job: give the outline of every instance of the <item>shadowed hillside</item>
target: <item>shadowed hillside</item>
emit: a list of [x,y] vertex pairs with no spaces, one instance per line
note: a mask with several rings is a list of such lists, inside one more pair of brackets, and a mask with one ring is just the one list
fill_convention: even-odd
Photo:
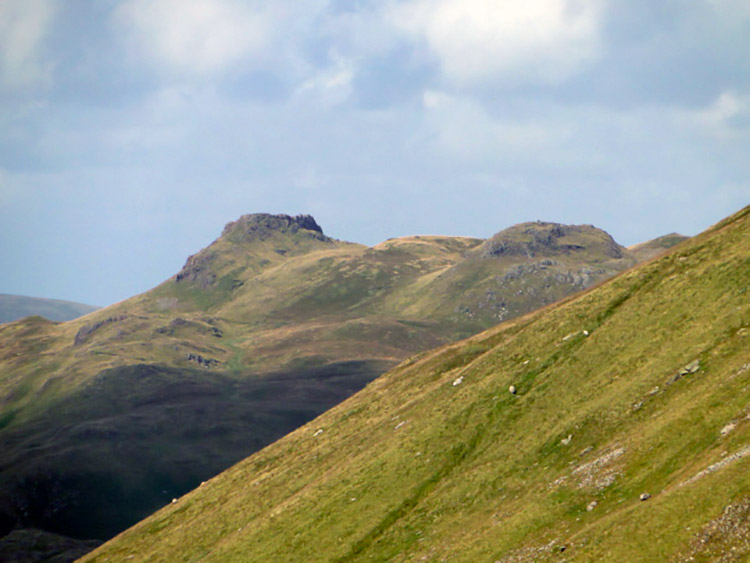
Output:
[[33,527],[80,538],[107,538],[234,463],[330,408],[394,365],[411,355],[467,336],[581,290],[633,265],[637,260],[602,231],[590,226],[527,223],[506,229],[486,241],[460,237],[416,236],[390,240],[371,248],[329,238],[311,216],[253,214],[228,224],[215,242],[189,258],[180,272],[153,290],[71,322],[55,323],[36,317],[0,326],[0,448],[0,523],[3,533],[18,527]]
[[412,357],[333,409],[187,494],[86,557],[85,561],[145,560],[258,561],[619,561],[731,561],[750,558],[750,340],[750,207],[668,253],[569,300],[502,324],[464,341]]

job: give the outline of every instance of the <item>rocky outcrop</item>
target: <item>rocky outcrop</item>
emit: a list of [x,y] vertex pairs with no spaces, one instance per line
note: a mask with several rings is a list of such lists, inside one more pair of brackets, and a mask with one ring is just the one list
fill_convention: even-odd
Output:
[[[168,325],[157,328],[155,332],[173,337],[179,329],[184,328],[203,334],[209,334],[217,338],[223,337],[223,331],[219,328],[210,324],[205,324],[180,318],[179,317],[172,320]],[[208,320],[209,323],[215,322],[215,320]]]
[[81,327],[74,338],[74,345],[78,346],[82,344],[97,330],[106,325],[122,321],[128,318],[124,315],[120,315],[107,318],[105,320]]
[[240,237],[245,240],[265,240],[278,233],[287,233],[294,234],[303,231],[306,236],[323,241],[329,241],[328,237],[324,235],[322,229],[311,215],[298,215],[293,217],[288,215],[282,214],[275,215],[263,213],[242,215],[238,220],[226,224],[221,237],[229,236]]
[[212,368],[220,366],[221,361],[211,358],[206,358],[199,354],[189,353],[186,360],[194,362],[206,368]]
[[692,361],[688,364],[683,367],[677,372],[665,383],[665,387],[671,385],[685,376],[693,374],[699,371],[701,367],[699,358]]
[[203,251],[196,254],[189,256],[181,271],[176,275],[176,281],[180,282],[184,280],[196,284],[202,289],[206,289],[212,286],[216,283],[216,274],[210,271],[210,264],[216,257],[216,253]]
[[579,251],[587,250],[590,246],[594,246],[608,258],[617,259],[624,258],[623,248],[615,242],[609,234],[591,225],[567,225],[543,222],[520,224],[500,232],[495,235],[482,244],[479,251],[482,258],[489,258],[503,256],[524,256],[532,258],[539,254],[568,254]]

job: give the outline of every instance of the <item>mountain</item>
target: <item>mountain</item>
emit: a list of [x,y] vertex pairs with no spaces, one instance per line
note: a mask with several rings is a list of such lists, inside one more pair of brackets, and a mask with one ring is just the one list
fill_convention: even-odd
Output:
[[750,557],[750,346],[750,206],[670,252],[583,293],[458,342],[410,358],[331,410],[195,489],[88,555],[83,561],[118,561],[133,558],[151,561],[388,561],[745,561]]
[[0,327],[0,534],[15,528],[37,528],[71,537],[106,539],[243,458],[274,441],[343,400],[404,359],[526,313],[596,283],[632,266],[637,260],[606,233],[590,225],[572,226],[538,222],[516,225],[486,240],[461,237],[417,236],[389,240],[371,248],[329,238],[311,216],[251,214],[228,224],[215,242],[189,258],[180,272],[154,289],[74,321],[58,324],[35,316]]
[[677,233],[671,233],[643,243],[638,244],[628,247],[628,251],[640,261],[649,260],[663,253],[674,246],[690,238]]
[[68,321],[98,310],[98,307],[68,301],[4,294],[0,294],[0,323],[11,322],[29,316],[40,316],[53,321]]

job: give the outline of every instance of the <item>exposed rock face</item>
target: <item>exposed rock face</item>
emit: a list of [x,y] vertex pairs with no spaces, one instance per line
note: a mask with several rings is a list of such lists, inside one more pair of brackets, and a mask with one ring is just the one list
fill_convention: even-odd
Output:
[[488,258],[500,256],[522,256],[533,257],[538,253],[542,252],[546,254],[557,253],[565,254],[586,249],[589,243],[595,243],[604,254],[610,258],[618,259],[624,256],[622,247],[616,243],[609,234],[590,225],[564,225],[555,223],[537,222],[535,223],[524,223],[502,231],[486,241],[480,248],[480,255],[484,258]]
[[204,324],[184,319],[179,317],[172,320],[168,325],[160,327],[154,330],[158,333],[174,336],[177,331],[182,328],[186,328],[202,334],[209,334],[217,338],[223,337],[223,331],[219,328],[209,323],[215,322],[209,319],[208,324]]
[[211,358],[206,358],[199,354],[190,353],[186,356],[188,361],[192,361],[204,367],[209,368],[217,367],[221,364],[218,360]]
[[104,320],[88,325],[84,325],[77,333],[74,339],[74,345],[78,346],[87,340],[90,335],[103,326],[125,320],[126,316],[124,315],[120,315],[118,316],[110,317]]
[[176,275],[176,281],[180,282],[184,280],[195,283],[202,289],[206,289],[212,286],[216,281],[216,275],[209,270],[210,263],[215,259],[216,255],[212,252],[200,252],[200,253],[189,256],[181,271]]
[[750,549],[750,500],[746,497],[726,506],[721,515],[710,521],[693,537],[687,550],[680,557],[674,560],[679,562],[708,561],[726,562],[747,560]]
[[265,240],[277,233],[289,233],[294,234],[302,230],[308,231],[307,235],[318,240],[330,240],[323,233],[322,229],[311,215],[298,215],[294,217],[283,214],[274,215],[262,213],[242,215],[238,220],[228,223],[222,232],[222,236],[239,235],[246,240],[260,239]]

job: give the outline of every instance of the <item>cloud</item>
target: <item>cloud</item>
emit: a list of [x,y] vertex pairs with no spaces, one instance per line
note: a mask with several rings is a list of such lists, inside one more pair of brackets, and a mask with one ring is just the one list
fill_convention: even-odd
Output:
[[259,3],[249,3],[232,0],[196,0],[189,2],[181,0],[127,0],[116,9],[115,21],[123,27],[134,50],[149,57],[160,69],[188,75],[213,75],[226,71],[236,64],[245,61],[261,60],[265,58],[273,40],[275,14],[270,9],[259,7]]
[[722,139],[727,139],[750,133],[750,94],[742,94],[734,90],[728,90],[720,94],[708,107],[699,109],[695,111],[682,113],[683,121],[700,127],[712,135]]
[[50,0],[11,0],[0,3],[0,86],[5,89],[16,90],[43,84],[49,81],[52,65],[43,58],[43,44],[55,14],[54,6]]
[[560,119],[544,119],[529,113],[512,118],[490,115],[480,102],[460,97],[455,97],[440,91],[426,90],[423,96],[423,106],[427,111],[424,125],[426,142],[434,146],[442,152],[465,161],[492,163],[538,160],[540,154],[547,154],[563,145],[570,137],[569,127]]
[[410,0],[391,7],[390,16],[394,24],[418,40],[422,40],[438,58],[445,76],[450,80],[462,85],[473,85],[499,81],[510,83],[556,83],[575,73],[599,56],[599,37],[601,8],[599,0],[528,0],[521,2],[510,0]]
[[353,62],[333,52],[330,57],[332,62],[331,66],[317,72],[298,87],[294,95],[299,99],[312,99],[330,106],[345,102],[350,96],[352,92],[352,80],[355,70]]

